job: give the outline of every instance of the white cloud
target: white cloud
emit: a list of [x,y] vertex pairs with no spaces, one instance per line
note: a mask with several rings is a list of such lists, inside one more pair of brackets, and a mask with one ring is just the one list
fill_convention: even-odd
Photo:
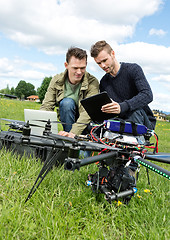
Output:
[[170,47],[167,47],[159,45],[152,44],[141,42],[136,42],[134,43],[125,44],[117,45],[115,47],[115,51],[116,55],[120,61],[135,62],[141,65],[145,72],[149,74],[156,74],[158,75],[163,74],[165,75],[170,74]]
[[14,70],[14,69],[13,65],[9,62],[8,58],[4,57],[5,58],[1,58],[0,61],[0,72],[3,73],[7,73]]
[[163,36],[167,34],[167,32],[161,29],[157,29],[154,28],[150,29],[149,34],[150,35],[152,35]]
[[157,81],[166,83],[170,83],[170,75],[165,75],[161,74],[161,75],[154,77],[153,78],[154,81]]
[[14,64],[16,64],[21,67],[22,66],[29,66],[34,69],[37,69],[45,71],[57,71],[57,67],[52,64],[53,63],[37,62],[27,61],[23,59],[17,58],[14,59]]
[[159,93],[158,92],[154,94],[154,100],[150,105],[151,108],[154,109],[158,109],[164,111],[170,112],[170,103],[169,105],[170,100],[170,96],[169,94]]
[[88,49],[94,42],[103,38],[110,42],[111,40],[120,43],[125,39],[132,36],[134,32],[136,24],[144,17],[152,14],[156,12],[162,3],[162,0],[134,0],[121,0],[118,4],[117,0],[105,0],[105,3],[101,0],[63,0],[59,1],[53,0],[21,0],[0,0],[0,28],[3,33],[10,38],[15,41],[26,46],[34,46],[48,54],[60,53],[71,45],[78,45]]
[[10,60],[6,58],[1,58],[0,61],[0,78],[1,84],[0,89],[6,88],[6,87],[8,83],[10,87],[16,87],[18,83],[20,80],[24,80],[27,82],[32,82],[36,88],[40,86],[45,76],[50,76],[55,73],[56,73],[57,69],[58,68],[51,63],[27,61],[19,58],[15,58],[14,60]]

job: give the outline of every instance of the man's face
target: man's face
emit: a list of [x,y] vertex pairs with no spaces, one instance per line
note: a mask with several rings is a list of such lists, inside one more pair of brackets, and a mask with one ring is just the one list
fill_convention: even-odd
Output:
[[86,63],[86,58],[81,59],[81,60],[72,56],[69,62],[70,63],[65,62],[65,66],[68,71],[68,74],[69,80],[72,84],[76,84],[80,82],[82,79],[85,73],[86,69],[87,61]]
[[112,74],[115,67],[115,58],[114,51],[109,54],[106,50],[102,50],[98,55],[95,59],[94,57],[95,62],[107,73],[108,73]]

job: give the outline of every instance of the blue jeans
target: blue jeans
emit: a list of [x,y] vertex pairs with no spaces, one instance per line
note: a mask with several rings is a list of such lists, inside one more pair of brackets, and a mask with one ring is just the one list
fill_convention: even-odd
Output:
[[[74,100],[71,98],[64,98],[64,99],[60,101],[59,106],[60,114],[60,118],[61,122],[65,123],[67,124],[62,124],[63,126],[63,130],[67,132],[71,132],[70,131],[72,127],[72,124],[75,123],[78,117],[79,113],[78,114],[78,109],[76,105]],[[80,150],[79,158],[85,158],[90,156],[91,152],[92,151],[86,151]]]
[[153,129],[154,129],[151,122],[150,121],[146,113],[143,109],[139,109],[141,110],[137,110],[132,113],[132,114],[127,118],[123,120],[130,121],[140,124],[145,125],[147,128],[152,130]]
[[64,131],[69,132],[70,132],[71,128],[72,128],[72,124],[76,122],[78,114],[78,110],[74,100],[71,98],[65,98],[61,100],[59,104],[60,116],[61,123],[62,122],[67,124],[62,124],[63,126]]

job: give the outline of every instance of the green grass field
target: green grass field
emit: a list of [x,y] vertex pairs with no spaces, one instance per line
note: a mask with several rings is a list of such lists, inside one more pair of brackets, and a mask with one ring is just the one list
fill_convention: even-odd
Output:
[[[146,169],[142,167],[139,175],[139,179],[137,183],[138,192],[132,199],[128,205],[120,204],[116,202],[109,204],[104,200],[103,195],[97,196],[86,186],[87,174],[97,172],[97,167],[95,164],[82,167],[79,171],[72,172],[66,171],[61,167],[52,169],[48,174],[32,198],[25,204],[25,200],[38,174],[42,167],[41,163],[35,159],[24,157],[22,158],[4,150],[0,150],[0,240],[9,240],[13,239],[18,240],[34,240],[38,239],[45,240],[66,240],[120,240],[132,239],[143,240],[170,240],[169,215],[169,181],[163,177],[153,172],[149,172],[151,185],[148,185],[146,173]],[[0,99],[0,118],[7,118],[20,120],[24,120],[24,108],[40,109],[40,105],[37,103],[24,102],[2,99]],[[166,122],[157,122],[156,131],[159,136],[159,152],[170,152],[170,123]],[[1,120],[1,130],[7,130],[5,122]],[[162,167],[170,170],[169,165],[157,163]]]

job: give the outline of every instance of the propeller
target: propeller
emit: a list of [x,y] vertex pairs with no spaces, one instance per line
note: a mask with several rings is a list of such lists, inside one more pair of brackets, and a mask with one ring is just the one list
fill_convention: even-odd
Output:
[[[64,123],[66,122],[56,121],[49,121],[52,123],[58,123],[64,125],[71,125],[73,124]],[[40,119],[39,120],[35,119],[37,120],[32,119],[32,121],[36,121],[43,122],[47,123],[48,120],[44,120]],[[76,124],[87,125],[89,124],[86,123],[76,122]]]
[[23,121],[10,119],[2,118],[0,119],[6,121],[10,122],[21,123],[25,124],[25,122]]
[[23,127],[27,125],[25,124],[29,124],[29,126],[36,127],[45,128],[45,126],[41,126],[36,124],[29,123],[29,120],[28,122],[17,120],[2,118],[0,119],[6,121],[11,122],[8,124],[4,124],[9,126],[13,129],[18,129],[22,130]]

